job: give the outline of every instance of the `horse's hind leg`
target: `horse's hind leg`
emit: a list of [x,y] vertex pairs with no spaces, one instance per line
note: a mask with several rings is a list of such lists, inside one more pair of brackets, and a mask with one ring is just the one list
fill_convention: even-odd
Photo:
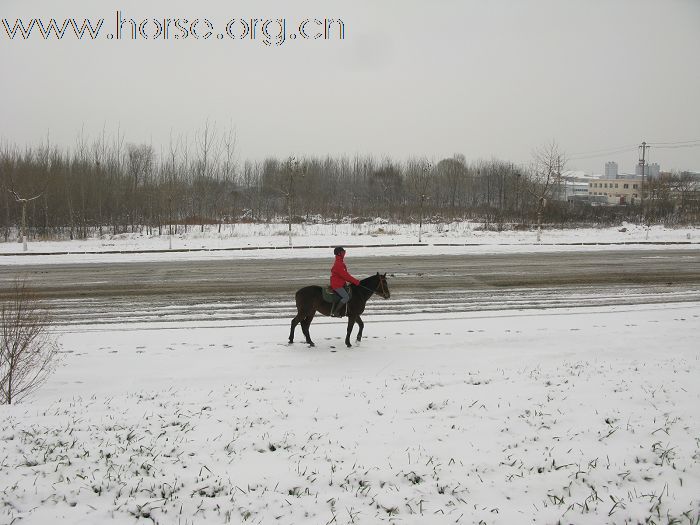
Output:
[[302,330],[306,338],[306,342],[312,347],[316,346],[311,339],[310,335],[309,328],[315,314],[311,314],[301,321]]
[[302,317],[300,316],[303,315],[299,313],[294,317],[291,322],[291,328],[289,338],[289,343],[293,343],[294,338],[294,334],[296,326],[302,321]]

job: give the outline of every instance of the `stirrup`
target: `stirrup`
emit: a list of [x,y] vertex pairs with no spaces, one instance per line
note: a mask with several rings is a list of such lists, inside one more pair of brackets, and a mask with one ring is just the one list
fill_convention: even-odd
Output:
[[344,306],[339,303],[334,303],[331,308],[330,316],[333,317],[339,318],[343,317],[342,308]]

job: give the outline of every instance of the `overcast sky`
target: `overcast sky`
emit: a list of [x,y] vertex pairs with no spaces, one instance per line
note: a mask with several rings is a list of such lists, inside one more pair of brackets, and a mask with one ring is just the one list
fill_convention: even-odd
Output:
[[[601,173],[605,160],[617,160],[623,171],[633,171],[639,155],[634,147],[641,142],[675,142],[700,140],[700,0],[342,0],[137,1],[3,0],[0,6],[0,138],[21,146],[43,143],[48,133],[53,143],[71,147],[82,128],[89,139],[121,130],[128,142],[151,142],[158,151],[172,136],[196,134],[207,120],[221,130],[230,126],[236,130],[239,159],[333,154],[387,156],[400,160],[423,155],[435,160],[461,152],[469,160],[494,157],[526,164],[534,148],[555,139],[571,159],[567,167]],[[344,21],[345,40],[288,40],[283,44],[266,46],[262,40],[219,38],[230,19],[287,18],[287,33],[296,33],[303,19],[332,18]],[[208,19],[215,28],[210,39],[169,39],[109,40],[106,35],[114,32],[118,8],[126,18]],[[28,24],[31,18],[105,18],[100,39],[78,41],[71,33],[60,40],[7,38],[2,18],[12,25],[19,16]],[[700,169],[700,147],[652,148],[648,155],[664,169]],[[238,21],[230,30],[239,38],[244,27]],[[590,158],[590,154],[623,149],[627,151]],[[150,22],[144,28],[150,36],[157,27]],[[279,26],[271,24],[268,31],[277,35]]]

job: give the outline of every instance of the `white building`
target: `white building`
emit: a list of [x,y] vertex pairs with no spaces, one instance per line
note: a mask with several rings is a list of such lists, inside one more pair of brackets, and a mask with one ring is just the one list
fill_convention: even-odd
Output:
[[[649,164],[645,164],[644,169],[644,173],[645,177],[653,178],[659,178],[660,174],[660,167],[658,163],[653,163]],[[640,162],[635,168],[635,175],[641,178],[642,174],[642,166]]]
[[602,178],[590,181],[588,189],[589,197],[597,199],[605,199],[608,204],[638,204],[640,199],[641,191],[641,180],[635,177],[629,177],[624,175],[613,178]]
[[612,178],[617,178],[618,174],[618,166],[617,162],[612,161],[608,161],[605,165],[605,178],[611,179]]
[[561,180],[555,181],[552,191],[552,198],[555,200],[565,201],[580,200],[585,200],[589,194],[589,179],[584,172],[568,171],[562,174]]

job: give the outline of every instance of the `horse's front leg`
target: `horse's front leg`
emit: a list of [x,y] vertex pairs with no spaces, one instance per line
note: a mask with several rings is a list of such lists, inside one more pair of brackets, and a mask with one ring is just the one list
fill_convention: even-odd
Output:
[[345,341],[345,343],[347,347],[351,347],[350,338],[356,319],[356,317],[354,316],[349,316],[348,319],[348,324],[347,333]]
[[358,316],[356,320],[357,324],[358,324],[359,330],[357,337],[357,341],[360,342],[362,338],[364,325],[363,321],[362,321],[360,316]]

